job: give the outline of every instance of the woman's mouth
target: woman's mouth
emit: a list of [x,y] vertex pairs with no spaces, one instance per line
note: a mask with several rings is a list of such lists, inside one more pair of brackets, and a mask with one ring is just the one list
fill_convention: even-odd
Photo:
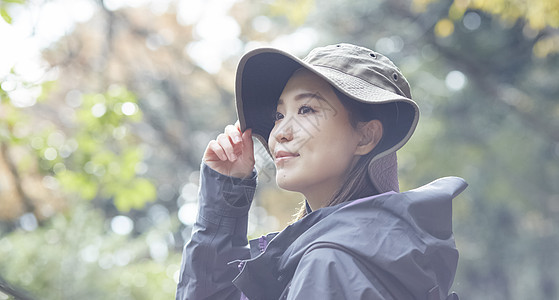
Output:
[[274,154],[275,159],[275,162],[276,164],[282,162],[295,158],[299,157],[300,155],[297,153],[293,153],[285,151],[279,151]]

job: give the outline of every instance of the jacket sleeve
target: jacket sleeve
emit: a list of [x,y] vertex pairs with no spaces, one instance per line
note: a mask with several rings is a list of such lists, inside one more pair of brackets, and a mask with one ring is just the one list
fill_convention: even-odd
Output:
[[301,259],[293,276],[287,297],[288,300],[311,299],[331,300],[338,299],[378,300],[395,299],[380,282],[376,276],[364,267],[364,265],[347,252],[334,248],[317,248],[306,253]]
[[248,212],[253,198],[256,185],[256,172],[248,179],[233,178],[221,174],[202,163],[201,172],[201,181],[199,195],[199,208],[196,222],[193,227],[191,239],[184,248],[180,273],[176,296],[176,300],[191,299],[240,299],[240,293],[233,285],[231,281],[238,273],[237,264],[227,264],[234,260],[250,258],[247,237],[247,230]]

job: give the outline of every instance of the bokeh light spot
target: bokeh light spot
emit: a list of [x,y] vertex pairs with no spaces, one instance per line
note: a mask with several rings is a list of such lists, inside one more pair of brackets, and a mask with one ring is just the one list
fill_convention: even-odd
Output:
[[99,257],[99,249],[97,246],[93,245],[89,245],[80,251],[80,255],[81,259],[85,262],[90,263],[96,262]]
[[103,103],[97,103],[91,108],[91,112],[93,116],[97,118],[101,117],[106,113],[107,109],[105,104]]
[[196,222],[196,218],[198,209],[198,207],[197,203],[187,203],[183,205],[179,209],[178,213],[178,217],[181,222],[182,223],[186,225],[191,226]]
[[136,113],[138,110],[138,108],[136,104],[131,102],[126,102],[122,104],[121,110],[124,115],[130,116],[136,114]]
[[111,221],[111,230],[115,233],[119,235],[126,235],[133,231],[134,226],[134,223],[132,219],[126,216],[120,215],[114,217]]
[[469,12],[464,16],[463,21],[463,23],[466,28],[471,31],[475,30],[479,28],[481,24],[481,18],[479,14],[475,12]]
[[264,16],[258,16],[253,19],[252,23],[252,27],[257,31],[263,33],[267,32],[271,29],[272,23],[270,19],[268,17]]
[[448,89],[454,91],[458,91],[462,89],[466,85],[467,79],[465,75],[462,72],[455,70],[448,73],[445,80],[445,83]]
[[55,160],[58,156],[58,154],[55,148],[50,147],[46,149],[45,150],[43,154],[43,155],[45,159],[50,161]]
[[36,218],[34,214],[32,213],[26,213],[20,217],[20,227],[26,231],[33,231],[38,228],[38,223]]

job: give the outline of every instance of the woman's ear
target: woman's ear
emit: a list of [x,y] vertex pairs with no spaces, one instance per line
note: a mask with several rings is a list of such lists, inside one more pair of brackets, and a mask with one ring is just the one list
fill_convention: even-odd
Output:
[[361,135],[361,139],[358,144],[354,155],[364,155],[372,151],[377,145],[382,137],[383,133],[383,126],[380,120],[372,120],[371,121],[359,123],[357,129]]

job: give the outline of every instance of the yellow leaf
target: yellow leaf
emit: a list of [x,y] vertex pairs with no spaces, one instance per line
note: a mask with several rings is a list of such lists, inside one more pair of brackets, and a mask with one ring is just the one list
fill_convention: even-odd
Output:
[[452,21],[448,19],[440,19],[435,26],[435,34],[439,37],[447,37],[451,35],[454,31],[454,25]]
[[466,7],[460,5],[458,1],[456,1],[450,7],[448,15],[450,19],[456,21],[456,20],[460,20],[463,17],[466,10]]
[[433,2],[437,2],[434,0],[414,0],[412,4],[412,8],[414,12],[419,13],[425,12],[427,8],[428,5]]
[[533,48],[533,53],[536,57],[543,58],[555,53],[559,53],[559,36],[550,36],[552,37],[543,38],[537,42],[536,43]]
[[299,26],[303,24],[314,7],[314,0],[276,0],[271,4],[270,11],[271,15],[281,16],[282,15],[286,17],[289,21],[289,22],[295,26]]

